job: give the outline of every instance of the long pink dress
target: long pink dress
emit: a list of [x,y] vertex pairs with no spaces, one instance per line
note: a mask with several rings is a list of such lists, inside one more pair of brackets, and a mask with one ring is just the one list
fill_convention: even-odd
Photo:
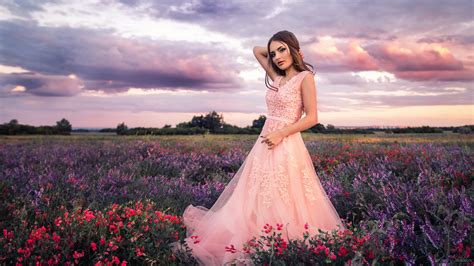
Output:
[[[260,142],[264,139],[259,136],[257,140],[241,166],[210,210],[201,206],[188,205],[183,214],[183,221],[187,228],[187,235],[186,242],[192,250],[192,254],[201,265],[223,265],[235,259],[243,264],[252,265],[243,252],[230,253],[224,248],[232,243],[238,251],[242,251],[243,243],[255,236],[260,235],[264,225],[268,223],[274,226],[279,223],[284,225],[282,237],[286,238],[286,229],[290,239],[302,238],[307,222],[311,234],[316,234],[319,228],[327,231],[344,228],[340,218],[326,194],[315,171],[310,155],[304,143],[300,132],[285,137],[279,144],[270,149],[265,143]],[[293,77],[286,83],[279,87],[281,76],[276,77],[272,85],[278,87],[278,92],[268,89],[266,93],[267,118],[260,135],[265,135],[276,130],[287,126],[299,120],[303,112],[303,104],[301,90],[301,82],[307,74],[313,75],[310,71],[302,71]]]

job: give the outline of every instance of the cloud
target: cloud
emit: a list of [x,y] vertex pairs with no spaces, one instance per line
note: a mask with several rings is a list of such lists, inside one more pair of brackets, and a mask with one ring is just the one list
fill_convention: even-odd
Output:
[[[114,36],[113,32],[101,30],[43,27],[38,26],[33,23],[24,23],[0,21],[0,35],[5,36],[4,41],[0,45],[0,64],[19,67],[38,74],[34,80],[47,79],[41,84],[48,84],[48,76],[66,76],[72,73],[83,80],[87,90],[103,90],[107,92],[122,91],[126,90],[130,87],[153,88],[166,88],[171,90],[183,87],[196,90],[207,89],[218,89],[227,90],[241,87],[237,68],[229,53],[221,49],[194,43],[144,39],[130,39]],[[17,76],[12,76],[9,81],[22,79]],[[53,94],[55,88],[51,88],[49,92]]]
[[402,44],[398,41],[390,42],[379,42],[371,44],[363,44],[357,40],[343,40],[329,36],[319,37],[317,42],[308,45],[308,53],[304,56],[309,55],[308,62],[316,62],[317,71],[324,72],[372,71],[387,72],[394,74],[396,78],[414,81],[436,80],[441,81],[470,81],[474,80],[473,58],[467,58],[463,60],[457,58],[449,48],[440,44],[427,44],[416,47],[412,44],[407,42]]
[[73,75],[68,76],[50,75],[43,75],[35,73],[14,73],[12,74],[0,74],[0,97],[16,96],[22,93],[27,93],[39,96],[72,96],[78,94],[82,91],[84,86],[82,81]]
[[474,35],[473,35],[448,34],[450,35],[427,36],[421,38],[416,42],[421,43],[448,43],[464,45],[471,45],[471,47],[474,43]]
[[465,68],[463,62],[455,57],[449,49],[440,45],[433,45],[416,48],[404,47],[396,43],[390,43],[386,44],[366,46],[368,53],[379,63],[379,68],[385,71],[393,73],[397,78],[416,81],[432,80],[445,81],[469,81],[474,80],[474,70],[470,68]]

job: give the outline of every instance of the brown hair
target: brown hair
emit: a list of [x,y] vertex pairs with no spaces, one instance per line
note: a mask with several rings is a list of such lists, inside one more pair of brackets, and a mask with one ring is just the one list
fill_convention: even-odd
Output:
[[[270,53],[270,43],[273,41],[278,41],[283,42],[288,45],[291,56],[293,60],[293,65],[297,71],[302,71],[306,70],[310,71],[314,74],[314,68],[311,64],[307,63],[303,60],[298,52],[300,49],[299,43],[296,37],[292,32],[285,30],[276,33],[270,38],[267,44],[268,61],[267,65],[271,67],[277,74],[283,76],[285,75],[285,71],[280,69],[277,65],[274,64],[271,58]],[[273,88],[278,89],[270,84],[267,72],[265,78],[265,83],[266,87],[271,89]],[[308,67],[310,65],[311,69]]]

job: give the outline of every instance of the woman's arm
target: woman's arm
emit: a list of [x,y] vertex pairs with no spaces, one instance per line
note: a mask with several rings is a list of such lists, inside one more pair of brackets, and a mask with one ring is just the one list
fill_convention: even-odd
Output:
[[317,104],[317,98],[316,87],[313,75],[307,73],[303,80],[301,85],[303,104],[304,108],[305,116],[295,123],[281,129],[280,130],[285,137],[312,127],[318,123]]
[[253,53],[257,60],[265,71],[270,77],[273,80],[275,80],[277,73],[273,70],[271,66],[268,65],[268,55],[267,48],[265,47],[259,46],[255,46],[253,49]]

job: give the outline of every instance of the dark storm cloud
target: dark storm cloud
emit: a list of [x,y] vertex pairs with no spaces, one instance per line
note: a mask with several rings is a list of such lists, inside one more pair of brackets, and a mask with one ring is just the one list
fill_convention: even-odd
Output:
[[[82,79],[89,90],[124,91],[129,87],[154,88],[166,87],[167,89],[184,88],[199,90],[204,89],[220,89],[239,88],[239,83],[235,66],[231,65],[233,61],[225,57],[230,53],[223,52],[216,48],[187,42],[157,41],[146,39],[127,39],[115,36],[112,31],[68,28],[63,27],[55,28],[41,27],[31,22],[16,22],[0,21],[0,36],[4,37],[0,45],[0,64],[10,66],[18,66],[33,72],[40,74],[39,79],[48,75],[61,75],[65,76],[73,74]],[[57,93],[63,96],[63,91]]]
[[[429,36],[421,38],[416,42],[423,43],[451,43],[464,45],[468,45],[472,46],[474,43],[474,34],[469,35],[465,35],[454,34],[450,35],[430,36]],[[474,27],[472,30],[474,31]]]
[[14,15],[23,18],[30,18],[31,16],[31,12],[40,11],[42,11],[45,4],[52,4],[61,2],[62,1],[54,0],[43,0],[39,1],[35,0],[5,0],[1,2],[1,5],[8,10]]
[[[218,1],[196,0],[198,1],[158,1],[152,3],[152,7],[146,10],[151,14],[156,17],[187,21],[193,21],[212,30],[231,34],[235,36],[260,38],[260,42],[265,41],[270,37],[272,33],[282,29],[287,29],[296,33],[311,33],[321,35],[343,36],[373,40],[393,40],[398,35],[405,35],[433,30],[434,25],[449,25],[461,22],[468,22],[472,20],[472,7],[472,0],[446,1],[434,0],[395,0],[388,3],[368,0],[350,1],[299,1],[284,3],[277,1],[244,1],[240,0]],[[273,12],[277,12],[276,16],[267,16]]]
[[[33,73],[14,73],[12,74],[0,74],[0,97],[4,97],[15,96],[22,93],[27,93],[39,96],[72,96],[77,94],[82,91],[83,85],[81,80],[65,76],[48,75],[44,75]],[[12,92],[12,89],[20,85],[26,89],[25,91]]]

